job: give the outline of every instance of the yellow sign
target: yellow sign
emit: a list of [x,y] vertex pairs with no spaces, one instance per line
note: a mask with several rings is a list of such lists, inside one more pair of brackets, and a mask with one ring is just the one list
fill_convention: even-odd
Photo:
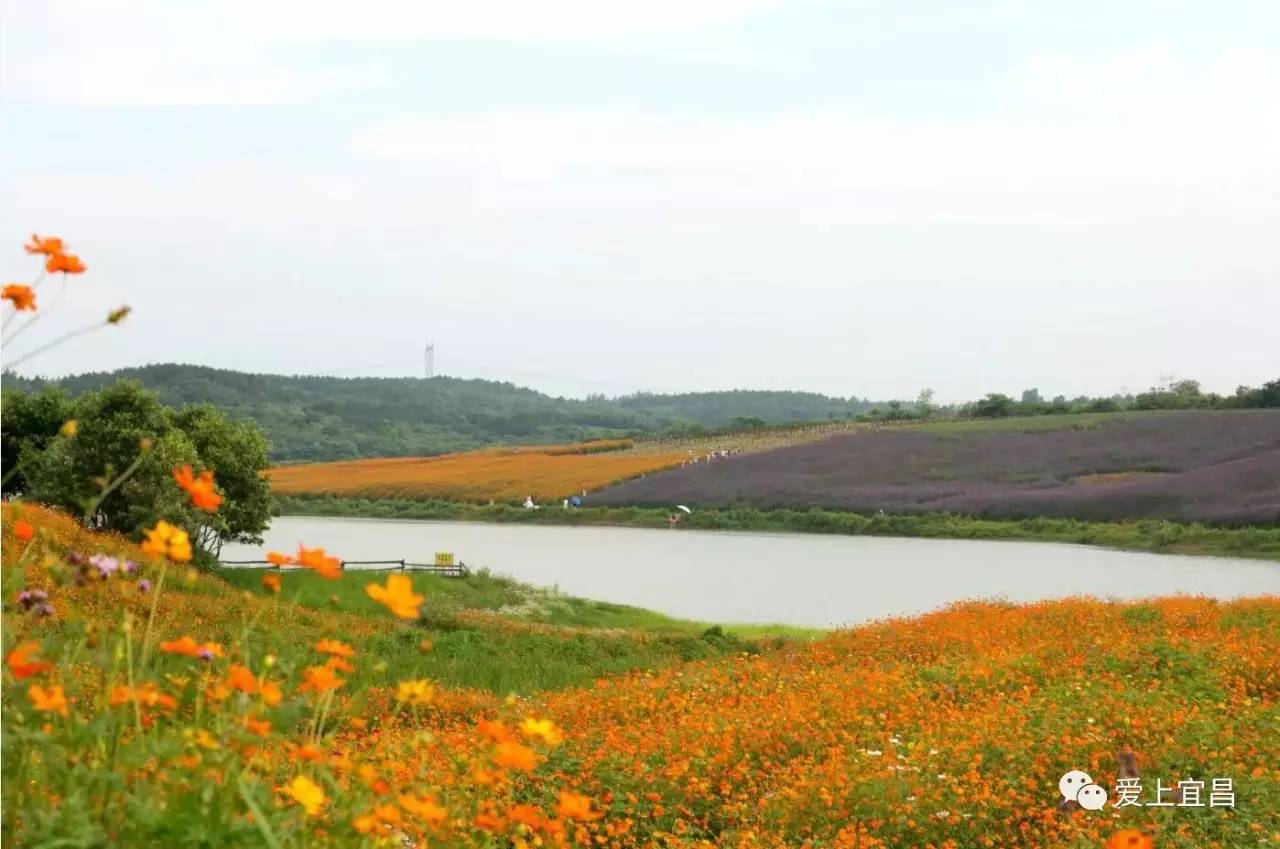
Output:
[[435,557],[435,565],[440,566],[454,566],[454,556],[452,552],[436,552]]

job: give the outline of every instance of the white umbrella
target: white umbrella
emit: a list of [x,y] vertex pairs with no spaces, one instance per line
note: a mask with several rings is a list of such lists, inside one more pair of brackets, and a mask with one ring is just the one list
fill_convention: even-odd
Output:
[[690,508],[684,505],[677,505],[678,508],[686,513],[691,514],[692,512]]

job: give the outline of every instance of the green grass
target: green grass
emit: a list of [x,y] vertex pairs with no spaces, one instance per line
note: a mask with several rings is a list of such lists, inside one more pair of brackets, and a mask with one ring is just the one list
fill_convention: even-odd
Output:
[[[523,693],[585,685],[605,675],[634,670],[655,669],[671,663],[734,653],[766,651],[787,640],[813,638],[821,631],[783,626],[713,626],[674,618],[640,608],[567,596],[483,572],[461,579],[411,573],[416,591],[425,596],[421,621],[415,625],[385,630],[363,640],[359,647],[365,661],[357,666],[358,686],[390,684],[408,677],[426,677],[456,686]],[[286,572],[281,575],[284,624],[313,626],[324,621],[324,611],[339,611],[387,619],[385,610],[368,597],[365,586],[385,581],[386,572],[348,572],[340,580],[327,580],[308,572]],[[232,586],[252,592],[259,589],[264,570],[222,569],[218,574]],[[469,611],[493,614],[482,619],[465,616]],[[430,652],[419,651],[423,638],[432,643]]]
[[[1095,545],[1112,548],[1174,554],[1211,555],[1280,560],[1280,527],[1224,527],[1156,520],[1097,522],[1055,518],[989,519],[949,514],[869,515],[828,509],[764,509],[744,507],[698,510],[683,519],[681,529],[770,531],[929,538],[1035,541]],[[281,513],[287,515],[344,516],[375,518],[666,528],[668,509],[629,507],[594,507],[568,511],[556,509],[528,510],[509,505],[491,506],[440,501],[345,499],[326,496],[277,496]]]

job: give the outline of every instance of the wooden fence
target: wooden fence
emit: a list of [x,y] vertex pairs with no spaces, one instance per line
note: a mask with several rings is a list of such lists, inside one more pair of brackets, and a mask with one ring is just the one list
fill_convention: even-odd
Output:
[[[469,568],[461,562],[433,563],[419,563],[400,560],[374,560],[340,561],[340,568],[345,571],[407,571],[424,572],[445,577],[465,578],[471,574]],[[251,569],[268,569],[280,571],[295,571],[307,568],[294,565],[280,566],[265,560],[248,560],[244,561],[220,561],[220,565],[226,568]]]

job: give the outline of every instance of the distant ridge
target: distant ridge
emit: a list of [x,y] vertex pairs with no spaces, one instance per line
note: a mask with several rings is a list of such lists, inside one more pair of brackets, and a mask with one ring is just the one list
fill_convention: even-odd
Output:
[[872,403],[854,398],[842,399],[809,392],[736,390],[665,395],[642,393],[616,398],[590,396],[584,400],[555,397],[510,383],[478,379],[353,377],[259,374],[194,365],[167,363],[52,379],[3,374],[4,390],[35,391],[47,385],[59,386],[74,395],[100,388],[122,379],[134,380],[156,392],[162,402],[175,407],[209,402],[236,417],[252,419],[262,427],[272,445],[272,458],[278,462],[434,454],[504,443],[565,442],[694,427],[722,427],[741,417],[770,423],[850,417],[871,408]]

